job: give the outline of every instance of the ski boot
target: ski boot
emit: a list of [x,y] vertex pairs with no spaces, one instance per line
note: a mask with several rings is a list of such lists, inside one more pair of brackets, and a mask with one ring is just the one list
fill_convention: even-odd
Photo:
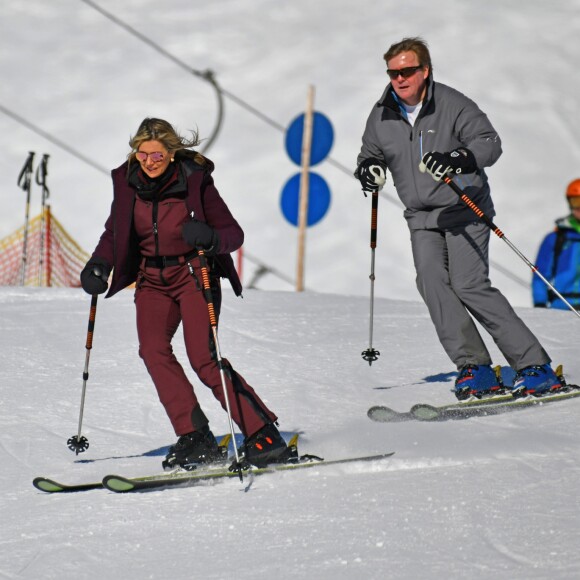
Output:
[[200,430],[180,436],[177,442],[169,448],[169,451],[162,463],[163,469],[168,470],[180,467],[186,470],[194,470],[201,464],[206,464],[214,462],[222,458],[222,453],[214,436],[207,425]]
[[477,398],[481,398],[485,395],[499,394],[503,389],[503,383],[501,379],[501,368],[497,366],[495,371],[490,365],[466,365],[460,369],[455,384],[454,392],[458,400],[465,400],[473,396]]
[[285,463],[297,458],[297,450],[295,446],[288,447],[285,441],[274,424],[267,424],[257,432],[251,436],[246,438],[239,451],[243,458],[244,463],[253,465],[258,468],[266,466],[273,463]]
[[516,373],[512,395],[516,398],[532,395],[539,397],[545,394],[560,390],[565,384],[561,376],[558,376],[551,367],[550,362],[543,365],[528,366],[520,370]]

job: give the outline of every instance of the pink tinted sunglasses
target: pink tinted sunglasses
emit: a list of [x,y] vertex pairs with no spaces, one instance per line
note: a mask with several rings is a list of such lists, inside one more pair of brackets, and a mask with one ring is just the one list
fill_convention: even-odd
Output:
[[161,152],[155,152],[149,153],[138,151],[135,155],[138,161],[144,163],[145,163],[149,157],[153,163],[157,163],[163,161],[165,154]]

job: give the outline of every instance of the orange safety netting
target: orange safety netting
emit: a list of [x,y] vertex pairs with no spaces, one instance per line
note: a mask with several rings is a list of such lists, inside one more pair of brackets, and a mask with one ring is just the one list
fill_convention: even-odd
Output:
[[[56,218],[52,215],[48,206],[44,212],[44,220],[41,213],[29,221],[27,236],[23,226],[0,241],[0,286],[35,286],[80,287],[79,274],[90,257],[71,237]],[[25,240],[26,236],[26,258],[23,259]]]

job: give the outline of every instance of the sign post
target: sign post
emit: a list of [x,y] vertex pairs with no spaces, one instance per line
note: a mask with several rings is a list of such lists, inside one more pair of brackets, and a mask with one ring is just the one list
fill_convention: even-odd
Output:
[[292,121],[286,133],[285,140],[286,151],[293,162],[301,167],[301,171],[290,177],[283,187],[280,202],[282,212],[287,221],[298,228],[298,245],[296,291],[304,291],[306,231],[307,227],[315,225],[323,218],[329,209],[331,197],[330,190],[325,180],[319,175],[310,171],[310,167],[322,162],[327,156],[333,144],[333,129],[329,120],[321,113],[314,110],[314,88],[311,84],[308,91],[306,110]]
[[309,174],[312,140],[313,115],[314,103],[314,87],[310,85],[307,96],[307,103],[305,112],[304,127],[302,145],[302,158],[299,201],[298,245],[296,284],[296,291],[300,292],[304,290],[304,261],[307,223],[309,196]]

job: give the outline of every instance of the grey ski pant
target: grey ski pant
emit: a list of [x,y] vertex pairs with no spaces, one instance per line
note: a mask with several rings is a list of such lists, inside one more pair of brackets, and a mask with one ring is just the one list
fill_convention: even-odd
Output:
[[517,315],[505,297],[490,283],[488,257],[490,230],[484,223],[476,222],[460,227],[442,230],[411,230],[412,251],[417,275],[416,281],[418,290],[426,304],[440,341],[445,350],[458,369],[467,364],[487,365],[492,363],[491,358],[473,319],[477,320],[491,336],[511,367],[517,371],[527,366],[544,364],[552,361],[534,335]]

